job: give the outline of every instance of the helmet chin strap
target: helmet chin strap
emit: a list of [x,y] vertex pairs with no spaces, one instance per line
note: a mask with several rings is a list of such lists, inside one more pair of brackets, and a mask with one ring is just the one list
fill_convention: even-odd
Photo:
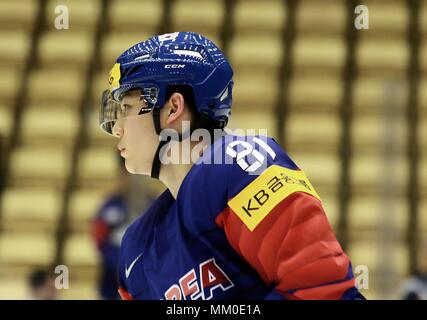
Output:
[[[160,141],[159,145],[158,146],[152,163],[151,174],[151,178],[158,179],[159,179],[160,169],[161,165],[160,156],[160,152],[163,146],[171,140],[169,136],[168,138],[169,139]],[[155,130],[158,136],[162,135],[161,134],[160,115],[160,108],[158,108],[154,107],[153,112],[153,119]]]
[[161,165],[160,156],[160,152],[163,146],[170,142],[171,141],[170,137],[167,138],[169,139],[160,141],[160,142],[156,151],[156,153],[153,160],[151,172],[151,177],[155,179],[159,179],[160,169]]
[[[173,138],[170,136],[166,136],[166,140],[161,140],[158,146],[152,164],[151,173],[150,178],[159,179],[160,169],[161,167],[160,152],[163,146],[170,142]],[[194,122],[190,128],[190,134],[196,129],[202,127],[208,123],[209,123],[209,117],[205,114],[198,114]],[[156,133],[160,138],[162,129],[160,123],[160,108],[156,107],[153,110],[153,121]],[[184,140],[182,134],[179,134],[177,142]],[[213,135],[211,131],[211,139],[213,139]]]

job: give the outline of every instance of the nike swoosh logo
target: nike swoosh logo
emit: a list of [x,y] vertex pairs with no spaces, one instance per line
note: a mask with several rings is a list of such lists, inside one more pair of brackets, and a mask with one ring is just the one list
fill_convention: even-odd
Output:
[[133,260],[134,261],[130,264],[129,269],[126,264],[125,267],[125,274],[126,278],[128,278],[131,272],[131,271],[135,264],[139,259],[142,255],[142,252],[137,258]]

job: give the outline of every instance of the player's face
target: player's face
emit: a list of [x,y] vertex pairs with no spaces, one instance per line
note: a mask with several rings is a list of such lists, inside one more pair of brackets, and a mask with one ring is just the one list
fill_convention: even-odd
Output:
[[125,95],[121,101],[121,106],[123,117],[117,120],[113,128],[113,134],[119,138],[118,148],[123,158],[125,158],[125,164],[126,168],[130,173],[134,173],[148,175],[151,173],[151,167],[155,152],[159,142],[154,128],[152,112],[138,115],[139,111],[144,107],[146,102],[142,100],[140,90],[132,90]]

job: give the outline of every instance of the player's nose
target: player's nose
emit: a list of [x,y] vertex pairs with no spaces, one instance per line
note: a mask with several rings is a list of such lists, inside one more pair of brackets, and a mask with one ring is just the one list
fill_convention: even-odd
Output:
[[120,138],[123,136],[123,128],[121,124],[119,123],[122,121],[118,120],[117,121],[116,120],[112,129],[112,133],[115,137]]

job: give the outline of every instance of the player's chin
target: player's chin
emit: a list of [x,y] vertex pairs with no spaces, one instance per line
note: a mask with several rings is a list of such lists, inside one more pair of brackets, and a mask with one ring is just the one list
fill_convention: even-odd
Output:
[[130,160],[131,159],[125,158],[125,166],[127,171],[132,174],[135,174],[135,169]]
[[152,173],[147,169],[145,168],[141,168],[138,164],[133,162],[131,159],[127,158],[125,158],[125,166],[128,172],[132,174],[149,175]]

